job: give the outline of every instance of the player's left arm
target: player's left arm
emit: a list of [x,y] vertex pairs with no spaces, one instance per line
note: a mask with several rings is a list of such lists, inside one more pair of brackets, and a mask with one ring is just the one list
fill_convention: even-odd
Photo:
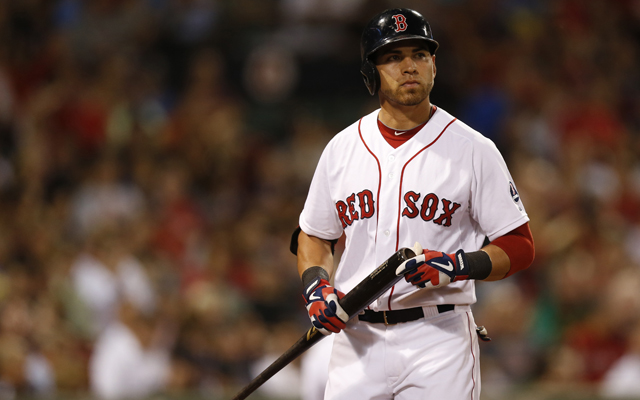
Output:
[[492,269],[490,275],[483,280],[490,281],[494,281],[503,279],[529,267],[532,263],[535,257],[535,245],[529,224],[528,222],[502,236],[495,239],[486,246],[481,249],[489,255],[492,265]]
[[513,274],[530,266],[535,256],[535,247],[529,224],[526,223],[502,236],[495,239],[478,251],[466,252],[461,249],[454,253],[449,254],[439,251],[422,249],[418,242],[414,247],[417,256],[404,262],[395,272],[399,275],[404,275],[406,281],[420,288],[437,288],[447,285],[452,282],[471,279],[491,281],[501,280]]

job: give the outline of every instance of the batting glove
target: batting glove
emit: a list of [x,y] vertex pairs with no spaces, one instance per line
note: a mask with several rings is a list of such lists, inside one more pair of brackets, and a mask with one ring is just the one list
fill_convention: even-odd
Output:
[[338,301],[345,295],[330,285],[328,281],[317,276],[305,287],[303,295],[310,320],[313,326],[324,335],[328,335],[332,333],[336,333],[345,328],[349,316],[340,305]]
[[464,250],[459,250],[454,254],[449,254],[441,252],[422,249],[419,243],[415,244],[413,250],[417,256],[402,263],[396,270],[396,275],[404,275],[406,281],[420,288],[427,289],[439,288],[447,285],[452,282],[469,279],[466,256]]

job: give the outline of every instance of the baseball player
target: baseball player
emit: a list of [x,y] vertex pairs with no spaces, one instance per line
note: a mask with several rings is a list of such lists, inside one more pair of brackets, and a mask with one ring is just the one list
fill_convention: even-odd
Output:
[[[480,399],[480,381],[478,336],[470,305],[476,301],[474,281],[503,279],[529,266],[534,258],[533,240],[528,224],[529,219],[503,158],[492,142],[428,100],[436,73],[435,54],[439,44],[433,38],[429,24],[419,13],[409,9],[390,9],[374,17],[365,28],[361,39],[362,74],[370,94],[379,96],[380,108],[360,119],[335,136],[326,147],[317,166],[297,229],[292,238],[292,251],[296,252],[306,306],[312,324],[324,334],[341,332],[334,340],[325,399],[335,399]],[[396,272],[405,277],[351,321],[337,301],[392,254],[402,247],[412,247],[417,256],[403,263]],[[338,266],[334,272],[333,246],[344,233],[345,247]]]

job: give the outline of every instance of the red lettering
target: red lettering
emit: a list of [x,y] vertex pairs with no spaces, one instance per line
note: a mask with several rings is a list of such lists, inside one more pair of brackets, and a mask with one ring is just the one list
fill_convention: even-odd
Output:
[[420,215],[424,221],[429,221],[433,219],[437,210],[439,201],[438,196],[433,193],[428,193],[424,198],[421,207],[421,211]]
[[443,208],[443,213],[433,222],[440,225],[447,226],[445,227],[451,226],[452,215],[461,205],[443,198],[442,200]]
[[442,198],[442,205],[443,209],[441,214],[434,220],[440,204],[440,199],[436,194],[432,193],[427,194],[423,199],[419,211],[418,210],[417,203],[420,198],[420,194],[412,191],[409,191],[404,194],[403,198],[406,205],[401,215],[410,218],[415,218],[419,214],[424,221],[432,221],[437,224],[447,227],[451,226],[453,215],[461,205],[446,199]]
[[397,32],[401,32],[406,30],[408,26],[406,22],[406,19],[404,15],[400,14],[392,16],[394,20],[396,25],[395,30]]
[[346,203],[342,201],[338,201],[336,204],[336,208],[338,212],[339,219],[341,220],[343,229],[350,225],[351,225],[352,221],[347,214],[347,210],[348,208]]
[[373,216],[375,212],[373,194],[370,190],[364,190],[358,194],[361,214],[361,218],[364,219],[369,218]]
[[420,198],[420,194],[412,191],[408,191],[404,196],[404,200],[407,206],[403,211],[402,215],[410,218],[414,218],[418,216],[419,212],[416,203]]
[[355,194],[351,194],[347,199],[346,198],[348,206],[350,215],[352,222],[359,219],[359,215],[358,213],[355,209]]

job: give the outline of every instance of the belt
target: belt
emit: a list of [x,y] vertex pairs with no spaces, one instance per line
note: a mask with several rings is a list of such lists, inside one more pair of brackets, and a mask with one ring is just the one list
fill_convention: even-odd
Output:
[[[383,311],[364,310],[364,313],[358,315],[359,320],[371,323],[383,323],[386,325],[393,325],[400,323],[413,321],[424,317],[425,315],[422,307],[417,307],[415,308],[403,309],[399,310]],[[438,313],[442,313],[454,310],[455,305],[449,304],[442,305],[437,305],[437,309]]]

